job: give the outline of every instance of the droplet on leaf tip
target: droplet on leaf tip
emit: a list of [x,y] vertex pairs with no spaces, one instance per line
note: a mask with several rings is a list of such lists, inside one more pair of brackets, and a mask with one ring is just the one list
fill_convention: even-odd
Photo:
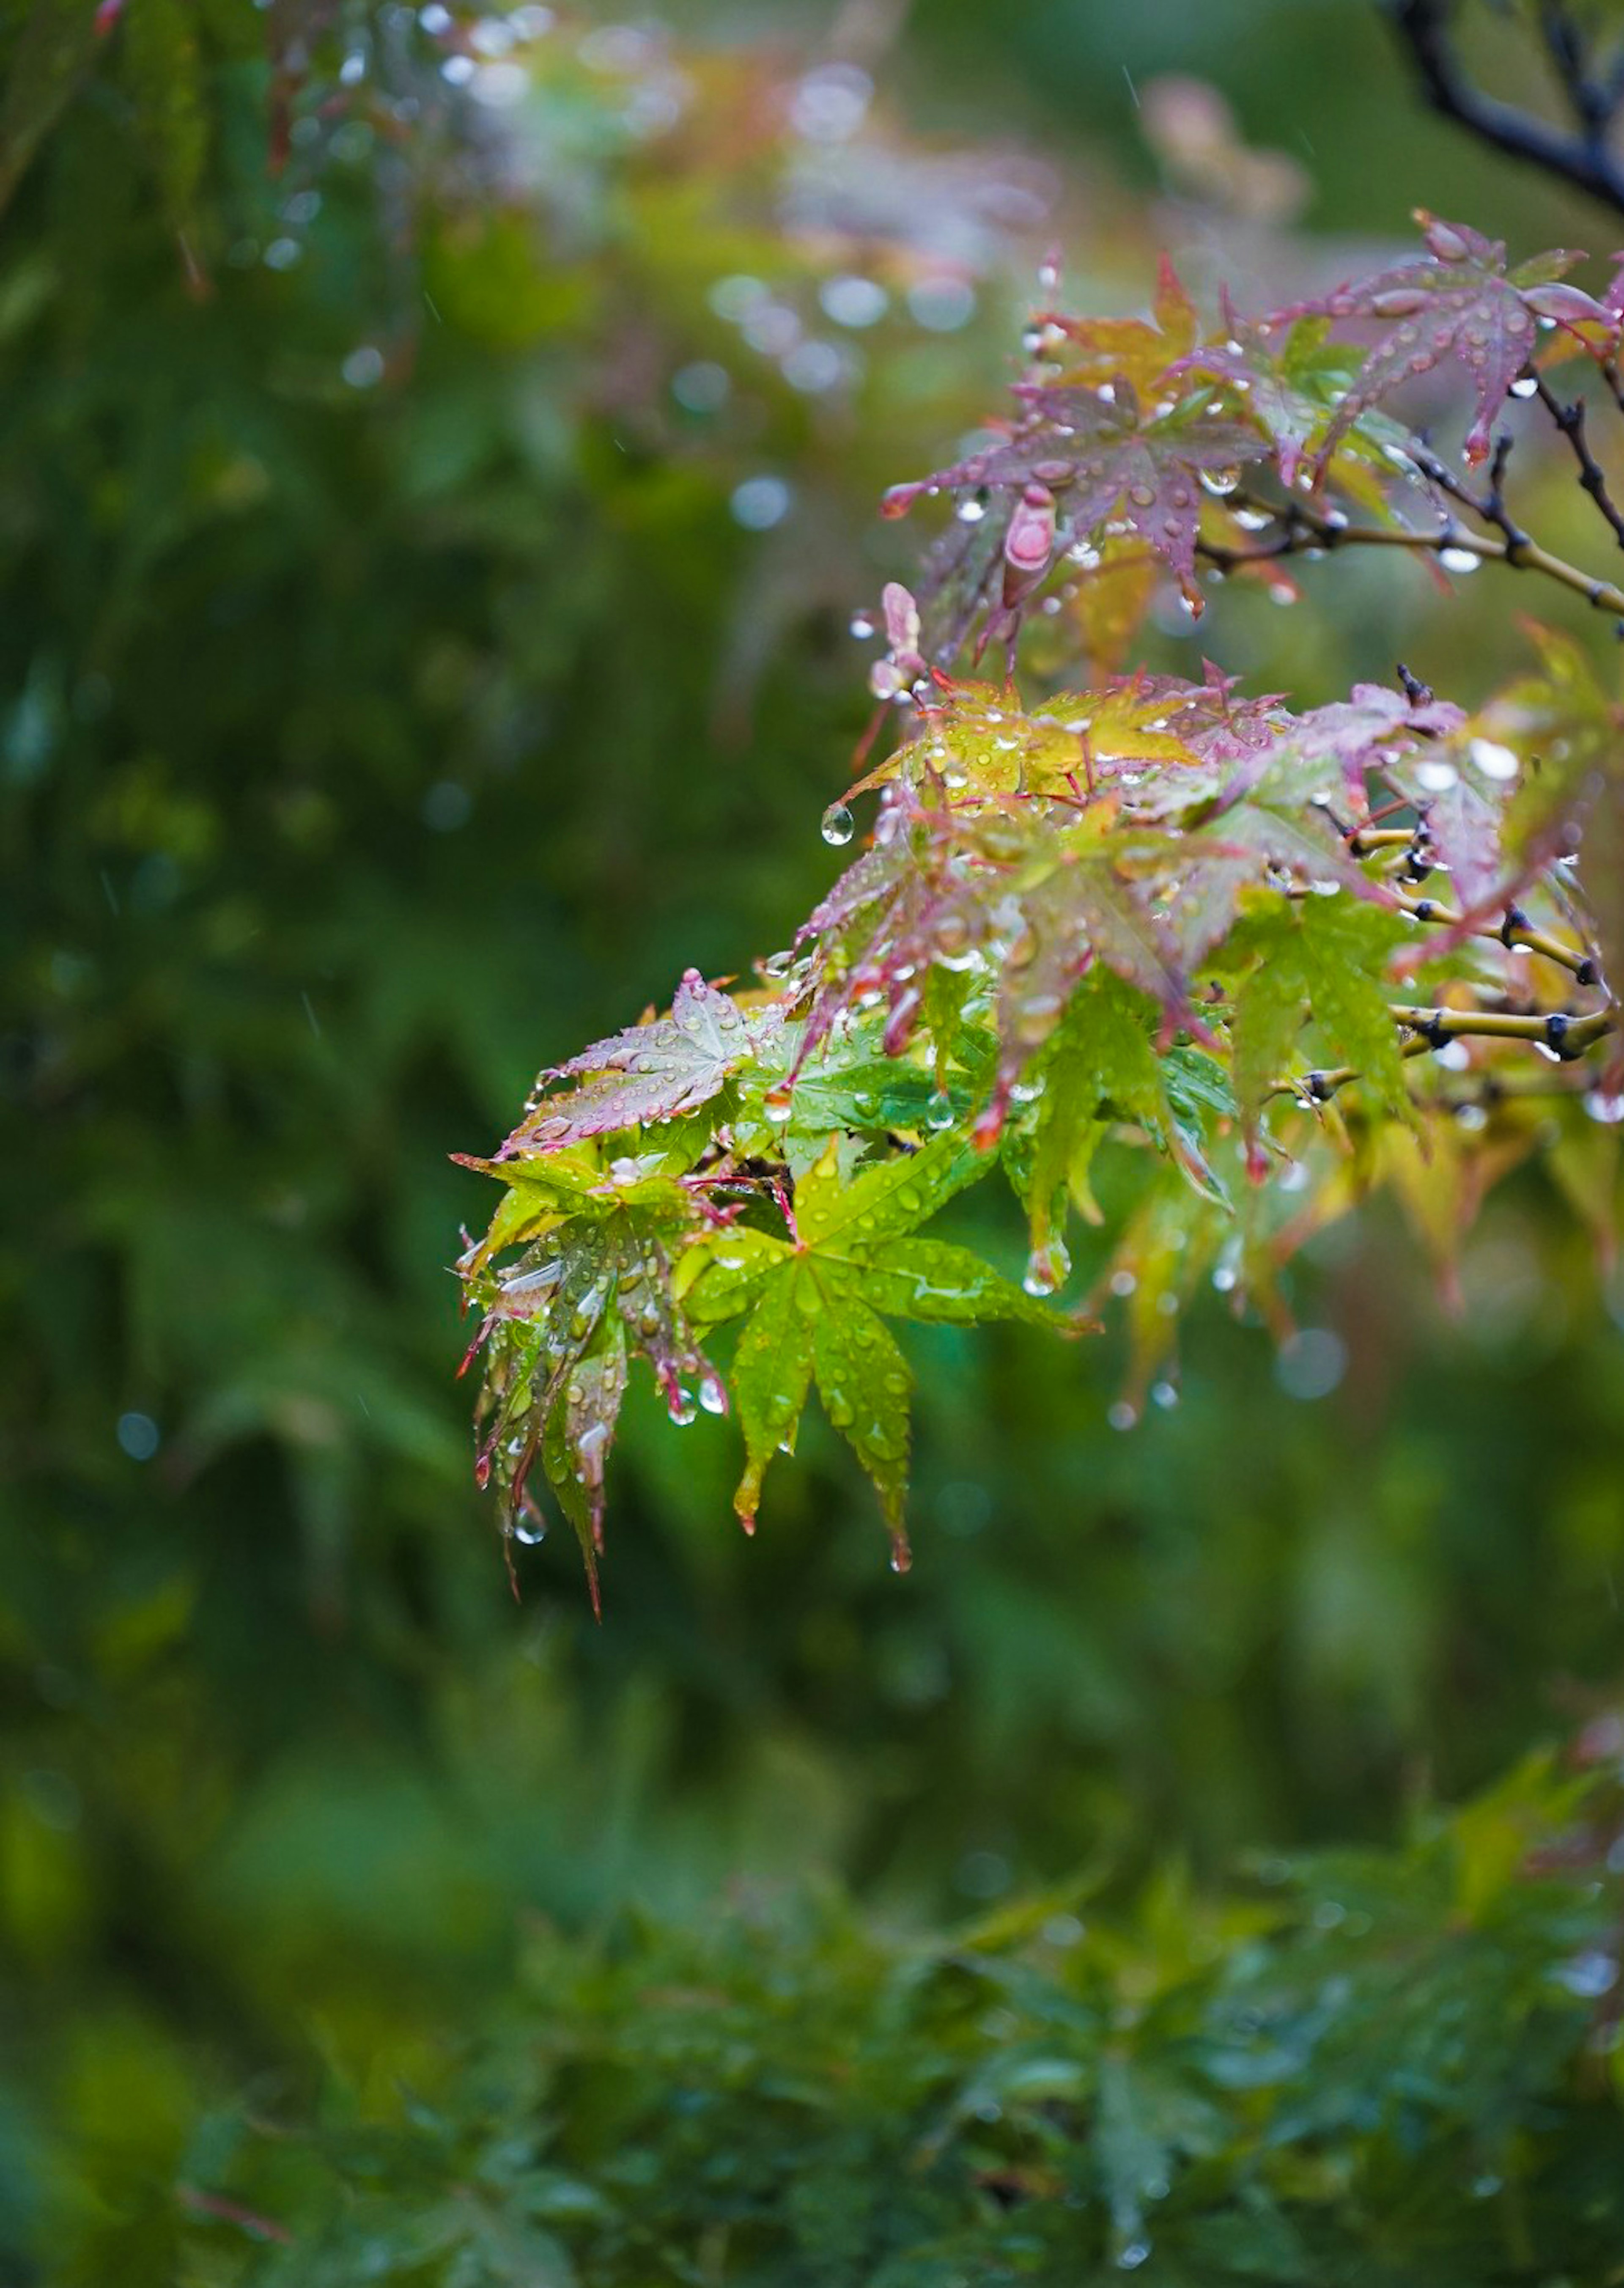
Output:
[[1029,1296],[1041,1299],[1053,1294],[1062,1285],[1071,1268],[1069,1254],[1063,1241],[1052,1236],[1047,1243],[1033,1250],[1029,1256],[1022,1281],[1023,1289]]
[[828,806],[823,814],[820,824],[820,832],[826,843],[834,846],[842,846],[852,840],[855,829],[855,822],[851,809],[843,802],[836,801]]

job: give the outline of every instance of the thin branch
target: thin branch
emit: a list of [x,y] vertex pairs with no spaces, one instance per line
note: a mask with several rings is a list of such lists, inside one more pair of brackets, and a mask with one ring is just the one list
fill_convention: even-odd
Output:
[[1525,1040],[1551,1051],[1563,1061],[1573,1061],[1613,1029],[1617,1014],[1611,1007],[1578,1019],[1560,1011],[1543,1015],[1392,1005],[1390,1012],[1396,1021],[1412,1030],[1429,1048],[1463,1036]]
[[1589,147],[1603,146],[1618,97],[1589,75],[1589,60],[1579,29],[1559,0],[1541,0],[1540,17],[1541,36],[1570,106],[1580,125]]
[[1581,398],[1564,403],[1551,389],[1542,376],[1534,373],[1537,398],[1571,448],[1580,472],[1579,481],[1613,534],[1620,547],[1624,547],[1624,515],[1610,495],[1604,473],[1592,452],[1586,435],[1586,405]]
[[[1511,949],[1534,952],[1563,967],[1582,983],[1596,982],[1596,965],[1593,956],[1568,946],[1549,933],[1533,927],[1514,906],[1500,927],[1486,926],[1469,932],[1472,936],[1496,941]],[[1419,922],[1447,928],[1459,927],[1464,917],[1435,900],[1423,898],[1413,902],[1400,900],[1405,910]]]
[[1481,91],[1462,69],[1452,38],[1452,0],[1391,0],[1390,13],[1398,36],[1407,51],[1424,96],[1433,109],[1496,148],[1569,183],[1624,214],[1624,174],[1600,136],[1586,121],[1577,132],[1566,132]]
[[1437,557],[1454,551],[1484,562],[1504,562],[1512,569],[1535,571],[1582,597],[1593,608],[1617,618],[1624,618],[1624,589],[1599,579],[1549,552],[1519,532],[1510,540],[1466,533],[1451,525],[1434,534],[1418,533],[1406,528],[1356,525],[1342,519],[1337,512],[1319,513],[1293,502],[1273,512],[1283,528],[1277,537],[1248,549],[1206,542],[1198,543],[1198,552],[1207,562],[1224,571],[1314,552],[1327,552],[1345,546],[1397,547]]

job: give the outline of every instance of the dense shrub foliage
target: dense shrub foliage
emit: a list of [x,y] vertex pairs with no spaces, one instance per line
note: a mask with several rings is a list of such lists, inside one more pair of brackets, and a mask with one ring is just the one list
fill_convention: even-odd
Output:
[[457,2283],[705,2283],[948,2288],[991,2281],[1105,2282],[1142,2268],[1157,2282],[1315,2284],[1616,2280],[1624,2205],[1616,2094],[1617,1887],[1595,1879],[1614,1842],[1620,1736],[1608,1726],[1588,1751],[1616,1768],[1597,1784],[1535,1763],[1450,1820],[1426,1821],[1406,1852],[1267,1862],[1248,1895],[1199,1907],[1171,1880],[1153,1888],[1131,1925],[1095,1924],[1087,1897],[1057,1894],[941,1942],[877,1937],[832,1908],[738,1905],[703,1935],[675,1934],[633,1917],[584,1950],[538,1933],[526,1963],[527,2003],[497,2046],[460,2064],[445,2092],[413,2091],[390,2132],[348,2121],[287,2153],[268,2125],[216,2121],[199,2137],[186,2187],[191,2279],[337,2287],[359,2278]]

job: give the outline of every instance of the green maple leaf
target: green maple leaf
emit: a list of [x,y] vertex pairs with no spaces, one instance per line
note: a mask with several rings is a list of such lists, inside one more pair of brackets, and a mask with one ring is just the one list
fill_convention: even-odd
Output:
[[862,1171],[850,1182],[841,1183],[834,1139],[797,1187],[793,1235],[743,1227],[704,1235],[679,1267],[676,1288],[693,1323],[702,1327],[749,1314],[735,1354],[732,1380],[747,1457],[734,1505],[747,1530],[753,1529],[764,1475],[774,1453],[791,1445],[813,1380],[829,1420],[851,1445],[878,1493],[899,1566],[907,1562],[903,1510],[909,1450],[910,1370],[883,1320],[889,1316],[965,1324],[1004,1316],[1054,1324],[1052,1317],[967,1248],[915,1235],[920,1224],[986,1170],[987,1159],[956,1137],[945,1136],[919,1152]]
[[1175,1124],[1160,1066],[1133,1004],[1140,998],[1108,970],[1097,965],[1074,995],[1043,1061],[1043,1090],[1037,1105],[1027,1188],[1032,1244],[1035,1251],[1050,1244],[1056,1197],[1068,1188],[1080,1211],[1092,1221],[1099,1217],[1088,1182],[1088,1166],[1111,1118],[1137,1122],[1154,1132],[1168,1133]]
[[1234,1089],[1250,1136],[1255,1136],[1259,1110],[1290,1064],[1310,1010],[1320,1064],[1352,1068],[1382,1107],[1405,1122],[1413,1117],[1384,974],[1385,963],[1402,936],[1402,925],[1381,909],[1342,896],[1301,900],[1289,907],[1253,912],[1237,927],[1227,950],[1252,963],[1236,993],[1233,1024]]

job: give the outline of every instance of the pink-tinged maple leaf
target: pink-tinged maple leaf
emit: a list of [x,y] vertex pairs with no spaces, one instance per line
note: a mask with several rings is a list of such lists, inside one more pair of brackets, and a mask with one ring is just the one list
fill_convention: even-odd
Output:
[[548,1081],[585,1076],[580,1086],[542,1100],[501,1149],[503,1157],[527,1150],[558,1148],[598,1135],[673,1118],[710,1100],[751,1052],[750,1025],[735,1003],[690,968],[681,981],[670,1013],[597,1043],[542,1076]]
[[1395,789],[1414,805],[1424,824],[1426,844],[1432,858],[1450,877],[1456,902],[1465,915],[1476,917],[1492,910],[1513,894],[1500,838],[1504,802],[1493,799],[1464,775],[1466,756],[1459,748],[1442,751],[1436,758],[1411,757],[1391,767],[1388,775]]
[[1488,457],[1493,423],[1513,385],[1534,354],[1540,315],[1575,325],[1582,314],[1606,326],[1609,314],[1587,296],[1551,282],[1580,257],[1564,252],[1548,254],[1508,274],[1504,243],[1417,210],[1427,253],[1360,281],[1350,281],[1325,296],[1277,311],[1264,322],[1272,327],[1306,315],[1369,323],[1380,330],[1353,383],[1342,399],[1319,449],[1321,467],[1338,441],[1360,416],[1405,382],[1452,358],[1465,367],[1473,386],[1475,411],[1465,445],[1467,461],[1478,464]]
[[1011,640],[1018,627],[1021,608],[1063,552],[1104,536],[1136,538],[1170,568],[1193,612],[1203,608],[1194,567],[1205,479],[1217,481],[1246,464],[1270,457],[1268,441],[1239,421],[1159,409],[1145,420],[1132,386],[1124,379],[1094,387],[1017,385],[1025,409],[1002,441],[925,479],[891,488],[883,499],[883,514],[900,517],[923,495],[948,491],[966,497],[976,508],[974,544],[951,535],[922,583],[922,601],[948,600],[936,632],[938,656],[951,659],[979,612],[986,614],[986,635]]
[[913,826],[926,828],[924,834],[898,834],[851,870],[800,933],[820,941],[825,957],[797,1052],[795,1069],[803,1069],[843,1013],[879,996],[887,1006],[886,1053],[899,1053],[922,1008],[923,982],[934,963],[963,966],[989,932],[985,896],[989,871],[955,843],[947,809],[919,807],[912,813]]
[[1247,399],[1249,413],[1271,440],[1281,482],[1295,488],[1311,440],[1324,420],[1324,406],[1303,387],[1293,367],[1297,334],[1278,346],[1270,340],[1270,324],[1242,318],[1232,309],[1225,289],[1223,303],[1224,338],[1195,347],[1168,371],[1167,381],[1182,385],[1186,376],[1200,376],[1224,384]]
[[597,1609],[597,1558],[602,1547],[604,1470],[626,1387],[628,1356],[638,1354],[649,1363],[675,1419],[691,1420],[700,1391],[709,1406],[725,1404],[721,1379],[695,1342],[672,1290],[671,1249],[690,1235],[693,1209],[672,1184],[648,1204],[606,1204],[590,1195],[582,1211],[558,1223],[481,1289],[485,1371],[478,1413],[486,1427],[476,1467],[477,1481],[495,1491],[504,1533],[520,1532],[530,1508],[528,1484],[538,1456],[551,1490],[575,1528]]

